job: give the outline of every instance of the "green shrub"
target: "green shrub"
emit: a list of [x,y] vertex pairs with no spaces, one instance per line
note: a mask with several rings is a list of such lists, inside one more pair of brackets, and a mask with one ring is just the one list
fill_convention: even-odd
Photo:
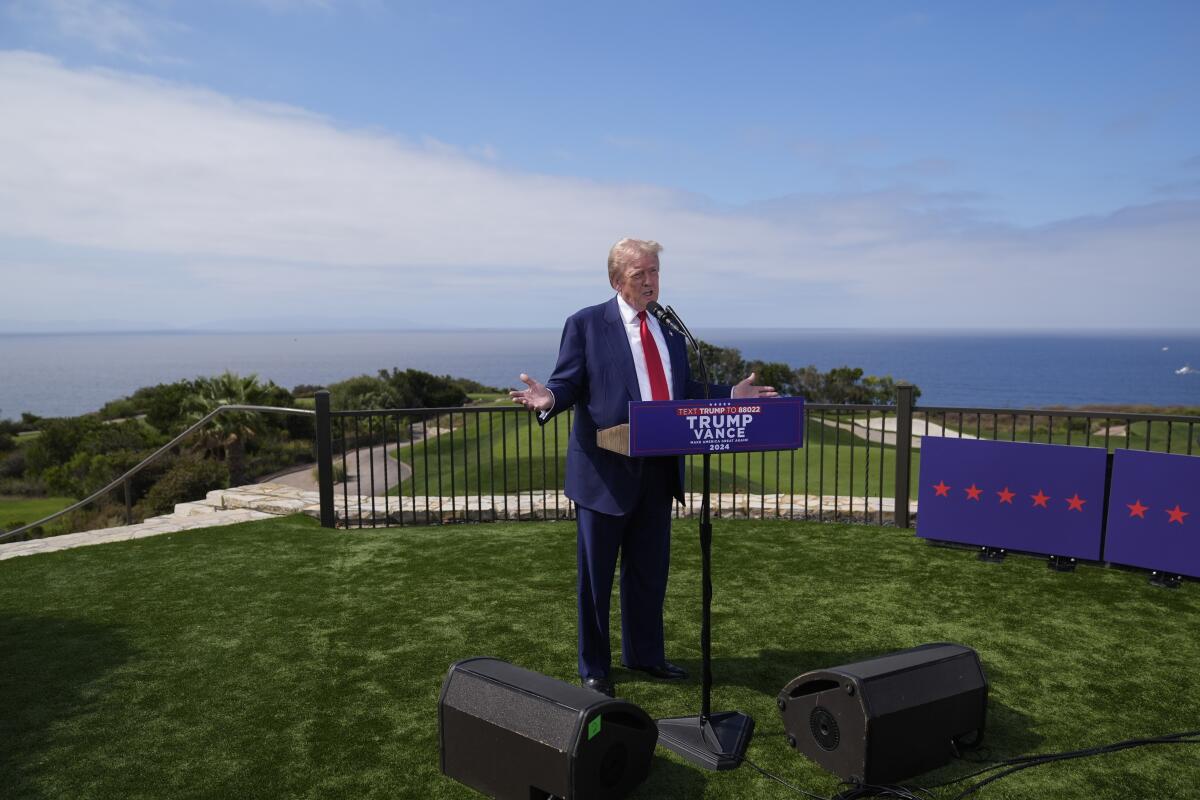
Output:
[[[73,532],[99,530],[127,524],[124,503],[99,502],[71,512],[45,525],[34,529],[35,538],[55,536]],[[140,518],[134,516],[134,523],[139,522]]]
[[77,450],[95,455],[112,453],[125,450],[144,452],[148,452],[166,443],[167,438],[140,420],[132,419],[117,423],[104,424],[88,432],[79,444]]
[[177,433],[185,427],[183,406],[195,390],[192,381],[181,381],[169,384],[160,384],[156,386],[139,389],[132,398],[146,415],[146,421],[155,428],[164,433]]
[[247,443],[245,463],[244,467],[247,479],[254,480],[291,468],[313,462],[312,441],[293,441],[286,438],[275,438],[271,439],[257,438]]
[[[877,376],[865,375],[863,369],[844,366],[821,372],[813,365],[795,369],[781,362],[745,361],[737,348],[724,348],[700,340],[699,344],[712,383],[735,385],[753,372],[757,373],[757,385],[771,385],[782,394],[800,396],[811,402],[865,404],[881,405],[895,402],[897,381],[890,376]],[[689,361],[693,376],[700,380],[701,373],[696,352],[690,352]],[[920,397],[920,389],[914,386],[914,397]]]
[[447,376],[440,376],[414,369],[401,370],[394,368],[390,370],[379,370],[378,377],[360,376],[333,384],[329,387],[332,407],[340,410],[357,409],[418,408],[460,406],[468,401],[467,393],[458,379]]
[[474,380],[465,378],[452,378],[450,382],[464,393],[481,394],[505,394],[508,390],[495,387],[488,386]]
[[148,516],[169,513],[177,503],[193,501],[203,498],[209,491],[229,487],[229,469],[221,462],[196,456],[187,456],[179,459],[150,490],[144,499],[143,506]]
[[77,417],[45,420],[41,427],[41,434],[27,446],[27,471],[35,475],[39,475],[51,467],[66,464],[79,449],[87,436],[103,426],[102,422],[90,417]]
[[292,389],[292,394],[294,398],[303,398],[314,397],[317,391],[325,389],[323,385],[305,384],[300,384]]
[[27,478],[13,477],[11,478],[0,478],[0,495],[28,497],[38,497],[47,495],[45,483],[37,478]]
[[[110,453],[91,453],[84,451],[77,452],[67,463],[49,468],[43,474],[46,485],[54,493],[82,498],[102,488],[136,465],[144,455],[133,450],[118,450]],[[132,478],[135,497],[148,488],[154,476],[144,477],[140,473]]]
[[19,478],[24,474],[27,464],[27,458],[26,453],[22,450],[18,449],[8,453],[4,458],[0,459],[0,479]]
[[794,371],[785,363],[775,362],[751,361],[746,366],[746,374],[737,380],[739,381],[751,372],[756,373],[756,384],[773,387],[782,395],[793,395],[797,393]]
[[[45,534],[43,526],[37,526],[18,535],[14,538],[6,540],[8,543],[15,542],[28,541],[33,539],[42,538]],[[4,526],[0,526],[0,533],[17,530],[27,524],[24,520],[15,520]]]
[[394,368],[390,371],[379,370],[379,377],[389,384],[398,397],[402,407],[443,407],[464,405],[469,400],[464,389],[450,376],[437,376],[417,369],[409,369],[402,371]]
[[126,397],[110,401],[100,408],[96,415],[104,420],[110,420],[134,417],[145,412],[134,399]]
[[381,378],[363,375],[335,383],[330,386],[332,408],[340,410],[396,408],[401,407],[401,399],[387,381]]

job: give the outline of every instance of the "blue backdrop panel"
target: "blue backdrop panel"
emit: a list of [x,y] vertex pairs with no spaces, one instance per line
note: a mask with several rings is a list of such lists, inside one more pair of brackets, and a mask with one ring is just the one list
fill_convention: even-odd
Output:
[[1114,457],[1104,558],[1111,562],[1200,578],[1200,457],[1117,449]]
[[1104,449],[1043,444],[926,437],[922,437],[917,533],[924,538],[1093,560],[1100,559],[1107,454]]

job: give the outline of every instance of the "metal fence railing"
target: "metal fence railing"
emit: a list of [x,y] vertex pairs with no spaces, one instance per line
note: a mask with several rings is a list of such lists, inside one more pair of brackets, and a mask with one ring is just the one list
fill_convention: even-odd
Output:
[[[132,522],[130,480],[221,412],[238,411],[315,415],[321,519],[326,527],[381,527],[461,521],[561,520],[574,518],[574,505],[562,492],[569,435],[574,416],[570,409],[542,426],[526,409],[505,403],[457,407],[332,411],[328,392],[317,392],[316,410],[232,405],[216,410],[99,491],[44,519],[0,533],[0,542],[11,540],[124,486],[126,523]],[[971,408],[915,405],[912,386],[900,385],[894,405],[806,404],[805,447],[799,450],[712,455],[712,514],[717,517],[857,522],[910,528],[916,512],[921,437],[934,436],[1029,442],[1200,455],[1200,416],[1108,410]],[[700,513],[701,456],[685,459],[685,503],[674,507],[677,518]]]
[[[1108,448],[1122,447],[1188,454],[1200,453],[1200,417],[1103,411],[915,406],[912,387],[901,385],[894,405],[806,404],[805,447],[800,450],[712,455],[712,514],[718,517],[860,522],[909,528],[915,516],[921,436],[938,436],[1037,442]],[[323,525],[353,527],[399,526],[445,522],[574,518],[574,504],[561,492],[572,416],[570,410],[541,426],[525,408],[500,404],[445,408],[333,411],[327,395],[317,394],[317,425]],[[676,517],[698,514],[701,458],[685,459],[685,504],[675,506]]]
[[574,416],[569,411],[542,427],[526,409],[507,405],[377,410],[328,411],[328,399],[318,394],[318,470],[324,479],[320,435],[327,428],[329,485],[321,481],[323,513],[327,493],[338,524],[359,527],[467,520],[567,519],[573,517],[573,506],[561,492],[569,427]]

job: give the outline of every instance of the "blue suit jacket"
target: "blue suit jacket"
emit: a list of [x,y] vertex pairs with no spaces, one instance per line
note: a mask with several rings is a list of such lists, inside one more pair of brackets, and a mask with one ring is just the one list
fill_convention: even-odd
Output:
[[[543,423],[574,405],[576,412],[568,447],[565,494],[577,504],[606,514],[626,514],[633,510],[641,495],[641,485],[647,459],[629,458],[597,447],[596,431],[628,422],[628,402],[642,399],[629,342],[615,296],[607,302],[582,309],[567,319],[564,327],[557,364],[546,385],[556,398],[552,411],[539,421]],[[672,374],[674,399],[704,398],[704,384],[691,379],[685,339],[664,327]],[[683,457],[675,457],[678,467],[670,473],[675,479],[670,493],[683,503]],[[730,386],[712,385],[711,397],[730,397]]]

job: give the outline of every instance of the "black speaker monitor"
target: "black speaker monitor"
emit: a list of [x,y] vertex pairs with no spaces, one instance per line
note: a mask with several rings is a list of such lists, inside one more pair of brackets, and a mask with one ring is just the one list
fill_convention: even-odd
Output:
[[606,800],[624,797],[647,777],[658,734],[654,721],[638,706],[492,658],[475,658],[453,663],[444,681],[439,702],[439,730],[442,773],[491,797],[503,800],[545,800],[552,797],[567,800]]
[[925,645],[863,661],[804,673],[787,684],[777,698],[790,745],[845,781],[876,784],[892,783],[943,765],[954,755],[955,747],[979,744],[985,724],[988,685],[976,651],[966,646],[946,643]]

